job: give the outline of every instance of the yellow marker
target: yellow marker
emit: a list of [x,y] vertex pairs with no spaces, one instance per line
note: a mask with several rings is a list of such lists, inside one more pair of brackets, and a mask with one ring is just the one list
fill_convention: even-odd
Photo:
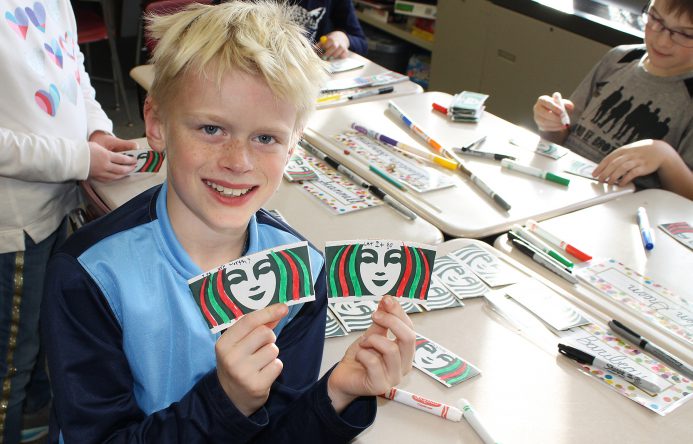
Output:
[[342,96],[341,94],[334,94],[332,95],[324,96],[317,98],[317,102],[320,103],[337,100],[341,100]]
[[327,36],[324,35],[320,37],[319,43],[322,45],[324,45],[328,40]]

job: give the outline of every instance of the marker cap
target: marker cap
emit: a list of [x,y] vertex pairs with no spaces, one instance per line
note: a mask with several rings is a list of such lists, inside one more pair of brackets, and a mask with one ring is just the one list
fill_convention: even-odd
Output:
[[546,172],[546,179],[553,182],[557,183],[561,185],[568,186],[570,182],[570,180],[554,174],[550,172]]

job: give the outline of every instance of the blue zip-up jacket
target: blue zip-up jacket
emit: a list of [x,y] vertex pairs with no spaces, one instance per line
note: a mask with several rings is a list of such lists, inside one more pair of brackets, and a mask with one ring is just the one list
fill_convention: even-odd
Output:
[[[150,189],[110,214],[76,232],[49,262],[41,320],[54,396],[49,441],[73,443],[130,442],[192,443],[201,442],[347,442],[371,424],[377,406],[373,397],[358,398],[340,416],[334,411],[326,389],[329,372],[317,381],[322,356],[327,299],[324,280],[324,258],[311,246],[311,264],[315,281],[316,301],[293,307],[275,330],[283,371],[273,385],[267,403],[248,418],[238,411],[223,390],[217,378],[214,345],[220,334],[211,334],[188,288],[187,280],[203,272],[193,263],[176,238],[166,213],[166,185]],[[247,254],[303,240],[296,232],[261,209],[250,221]]]

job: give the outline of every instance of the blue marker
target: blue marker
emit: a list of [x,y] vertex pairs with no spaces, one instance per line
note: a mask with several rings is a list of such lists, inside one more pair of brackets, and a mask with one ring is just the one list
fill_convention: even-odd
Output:
[[639,207],[637,210],[637,220],[639,227],[644,248],[649,251],[653,249],[654,247],[653,235],[649,221],[646,211],[644,207]]

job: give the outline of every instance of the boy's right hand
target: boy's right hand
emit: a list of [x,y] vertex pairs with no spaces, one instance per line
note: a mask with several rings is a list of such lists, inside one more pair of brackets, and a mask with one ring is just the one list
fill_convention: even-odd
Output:
[[224,391],[239,411],[248,416],[258,410],[268,399],[271,386],[282,371],[283,365],[278,358],[279,350],[276,345],[276,336],[272,330],[288,312],[288,307],[283,304],[276,304],[245,315],[225,331],[216,343],[215,348],[217,364],[217,376]]
[[90,155],[89,166],[89,174],[88,178],[106,182],[119,179],[129,174],[136,167],[137,161],[134,157],[112,151],[97,142],[91,141],[88,142]]
[[[545,132],[556,132],[565,131],[566,129],[561,120],[561,109],[552,96],[546,95],[542,95],[537,100],[533,108],[534,120],[539,130]],[[566,110],[569,114],[573,111],[574,105],[572,101],[566,99],[562,99],[562,102]]]

